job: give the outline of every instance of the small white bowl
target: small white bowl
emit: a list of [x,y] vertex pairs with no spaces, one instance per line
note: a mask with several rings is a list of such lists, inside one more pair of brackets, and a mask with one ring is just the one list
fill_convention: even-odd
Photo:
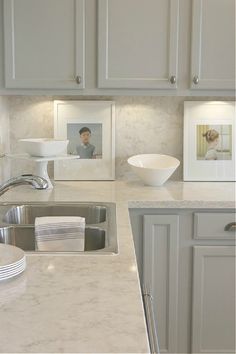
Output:
[[42,157],[57,156],[62,154],[66,154],[66,151],[69,140],[60,140],[54,139],[41,138],[37,139],[20,139],[19,141],[21,144],[25,152],[32,156]]
[[156,186],[160,186],[164,184],[173,173],[180,164],[180,161],[172,156],[159,154],[143,154],[139,155],[133,156],[128,159],[128,163],[134,171],[146,185]]

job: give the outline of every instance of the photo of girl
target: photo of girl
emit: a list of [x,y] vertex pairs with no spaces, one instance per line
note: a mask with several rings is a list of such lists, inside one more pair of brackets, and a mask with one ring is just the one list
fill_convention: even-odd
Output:
[[205,138],[208,145],[206,154],[205,155],[205,160],[217,160],[217,151],[216,149],[219,142],[219,133],[214,129],[209,129],[211,130],[207,130],[207,132],[202,134],[203,137]]
[[197,160],[232,160],[232,125],[197,125],[196,129],[197,137],[196,135],[197,145]]

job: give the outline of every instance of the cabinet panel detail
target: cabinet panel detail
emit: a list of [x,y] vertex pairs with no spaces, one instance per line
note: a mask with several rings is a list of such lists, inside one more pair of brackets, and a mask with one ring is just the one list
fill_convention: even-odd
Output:
[[193,0],[192,39],[191,79],[191,89],[217,89],[226,90],[235,88],[235,0]]
[[177,87],[178,28],[179,16],[179,0],[99,0],[99,10],[98,57],[99,61],[98,66],[98,83],[100,88],[130,88],[155,89],[159,88],[166,89],[172,89]]
[[178,255],[179,233],[179,217],[174,215],[144,215],[144,227],[143,282],[153,298],[155,323],[157,328],[159,344],[162,353],[175,353],[177,349],[177,317],[178,295]]
[[[236,213],[194,213],[194,239],[221,239],[225,240],[230,239],[235,240],[236,224]],[[235,228],[234,226],[235,223]]]
[[192,353],[234,353],[235,345],[235,246],[194,246],[194,253],[193,287],[192,328]]
[[4,0],[4,31],[5,53],[5,84],[7,88],[34,88],[51,89],[55,88],[62,89],[79,89],[84,87],[84,48],[85,4],[85,0],[23,0],[19,1],[15,0]]

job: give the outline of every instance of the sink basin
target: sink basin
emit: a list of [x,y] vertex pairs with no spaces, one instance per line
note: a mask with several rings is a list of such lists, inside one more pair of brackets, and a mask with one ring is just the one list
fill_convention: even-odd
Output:
[[173,173],[179,165],[180,161],[172,156],[159,154],[144,154],[140,155],[133,156],[128,159],[128,163],[134,171],[146,185],[156,186],[160,186],[164,184]]
[[[8,244],[16,246],[26,251],[36,251],[35,246],[35,236],[33,227],[15,227],[10,226],[8,227],[4,227],[0,228],[0,243]],[[86,227],[85,234],[85,252],[100,250],[105,249],[105,241],[106,231],[100,228],[92,227]]]
[[47,253],[63,253],[58,251],[52,252],[39,252],[35,247],[35,236],[34,225],[36,217],[49,216],[80,216],[85,217],[86,224],[85,235],[85,250],[80,252],[78,251],[63,252],[65,253],[94,254],[118,254],[118,246],[116,228],[116,208],[114,203],[96,203],[92,202],[90,203],[38,203],[15,205],[6,203],[0,204],[0,243],[4,243],[14,245],[28,252]]
[[101,223],[106,221],[106,207],[98,205],[88,205],[52,205],[48,206],[42,205],[25,205],[15,206],[9,209],[3,219],[3,221],[9,224],[34,224],[36,217],[49,216],[78,216],[85,217],[86,224],[94,224]]

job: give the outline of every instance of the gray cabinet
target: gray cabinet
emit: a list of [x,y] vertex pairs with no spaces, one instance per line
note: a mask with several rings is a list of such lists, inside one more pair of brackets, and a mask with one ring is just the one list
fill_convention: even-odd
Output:
[[154,320],[157,331],[161,353],[199,353],[219,353],[223,354],[235,352],[235,267],[236,263],[235,252],[235,225],[236,215],[234,210],[150,209],[135,209],[130,211],[131,220],[140,279],[141,283],[153,298]]
[[230,240],[235,241],[235,227],[234,222],[236,219],[236,214],[232,212],[233,213],[227,212],[223,213],[211,212],[195,212],[194,215],[194,239],[205,240]]
[[99,5],[98,24],[99,28],[98,37],[98,84],[100,88],[119,88],[142,89],[172,89],[177,87],[178,26],[179,16],[179,0],[99,0]]
[[158,335],[159,345],[161,352],[174,353],[177,347],[177,317],[178,295],[178,254],[179,232],[179,217],[176,215],[164,215],[160,216],[154,215],[144,215],[144,222],[143,257],[143,286],[153,298],[153,302],[154,320]]
[[192,325],[192,353],[235,353],[235,248],[232,246],[194,246],[193,290]]
[[191,89],[234,89],[235,85],[235,0],[193,0],[192,25],[192,44],[191,67]]
[[235,68],[235,38],[234,27],[235,19],[235,0],[91,0],[0,0],[0,90],[2,94],[32,93],[65,94],[76,95],[81,88],[84,95],[149,95],[212,96],[234,96]]
[[5,84],[7,88],[79,89],[84,87],[84,19],[85,13],[84,4],[85,0],[10,0],[4,0],[4,7],[5,67]]

